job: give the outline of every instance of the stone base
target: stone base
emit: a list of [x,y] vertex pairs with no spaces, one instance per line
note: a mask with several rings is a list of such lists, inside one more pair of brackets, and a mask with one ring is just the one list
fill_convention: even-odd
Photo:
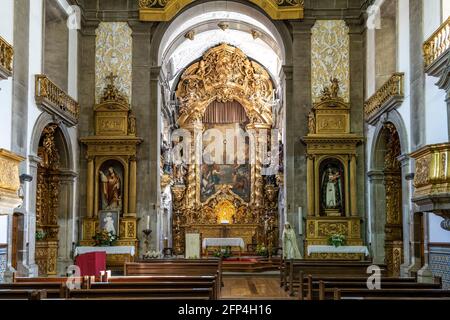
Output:
[[428,265],[429,264],[425,264],[417,273],[417,278],[419,283],[434,283],[434,277]]

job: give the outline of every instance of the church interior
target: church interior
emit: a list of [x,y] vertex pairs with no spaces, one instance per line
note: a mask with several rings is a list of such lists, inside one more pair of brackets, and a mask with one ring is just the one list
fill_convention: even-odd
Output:
[[100,299],[145,300],[170,299],[389,300],[450,300],[450,0],[0,0],[0,299]]

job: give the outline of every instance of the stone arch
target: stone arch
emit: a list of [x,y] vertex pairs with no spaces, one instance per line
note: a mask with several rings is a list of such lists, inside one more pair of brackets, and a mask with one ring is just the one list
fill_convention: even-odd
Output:
[[[406,178],[409,173],[409,163],[408,159],[409,147],[404,123],[399,113],[394,110],[382,116],[375,129],[372,143],[370,147],[369,180],[370,216],[371,230],[370,239],[376,263],[387,263],[397,276],[409,262],[409,228],[410,212],[409,195]],[[385,142],[386,126],[393,129],[398,137],[395,166],[390,167],[385,164],[393,161],[385,161],[386,154],[392,151],[393,146]],[[393,254],[400,257],[403,261],[393,259]]]
[[59,182],[57,219],[58,231],[57,241],[58,245],[55,267],[55,274],[64,275],[67,266],[73,264],[71,257],[72,243],[76,240],[77,236],[72,224],[77,219],[75,195],[76,191],[76,183],[77,173],[75,172],[76,168],[75,150],[72,137],[67,126],[52,115],[44,112],[37,119],[33,128],[30,141],[29,158],[29,174],[34,178],[29,186],[29,200],[28,213],[30,217],[28,226],[30,274],[34,276],[38,275],[38,269],[36,264],[35,255],[40,254],[43,250],[41,246],[36,247],[35,235],[36,231],[37,194],[38,186],[38,167],[41,160],[38,156],[38,150],[41,140],[42,134],[49,125],[56,124],[58,129],[55,133],[55,139],[61,160],[58,176]]

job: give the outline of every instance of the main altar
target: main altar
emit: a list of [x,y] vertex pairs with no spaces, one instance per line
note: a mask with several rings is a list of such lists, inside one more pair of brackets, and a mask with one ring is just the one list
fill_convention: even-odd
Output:
[[[172,230],[174,251],[178,254],[184,253],[185,232],[199,232],[203,238],[243,238],[245,250],[250,250],[260,243],[275,248],[278,244],[278,192],[281,184],[278,173],[279,162],[273,164],[276,169],[268,174],[264,172],[266,166],[263,162],[270,147],[264,142],[271,141],[273,90],[273,83],[268,73],[261,65],[251,60],[239,49],[226,44],[222,44],[208,50],[199,61],[189,66],[182,75],[175,95],[180,103],[178,126],[184,132],[182,137],[172,137],[175,149],[183,145],[188,161],[174,163],[172,192],[173,206]],[[216,161],[207,162],[209,156]],[[215,141],[215,150],[210,149]]]

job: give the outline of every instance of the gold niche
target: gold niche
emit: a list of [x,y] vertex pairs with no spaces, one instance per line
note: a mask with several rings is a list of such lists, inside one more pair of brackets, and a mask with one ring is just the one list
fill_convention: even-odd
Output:
[[[263,243],[269,241],[268,245],[276,246],[276,237],[270,235],[275,234],[278,227],[277,202],[272,200],[277,198],[278,186],[265,183],[261,172],[264,153],[258,148],[254,148],[252,156],[255,161],[250,170],[250,197],[248,202],[232,191],[232,185],[219,185],[216,192],[203,201],[200,196],[201,184],[201,166],[195,160],[197,156],[195,150],[199,150],[199,137],[205,129],[202,119],[207,108],[214,100],[222,103],[236,101],[242,106],[248,119],[248,123],[245,128],[257,141],[265,132],[269,135],[272,124],[271,102],[273,93],[273,85],[269,75],[263,67],[250,59],[239,49],[225,43],[208,50],[200,61],[190,65],[182,75],[177,88],[176,95],[181,104],[178,125],[191,133],[191,162],[181,170],[175,170],[177,178],[175,184],[171,187],[174,201],[173,229],[175,253],[184,252],[184,230],[197,230],[204,237],[210,236],[219,237],[242,237],[246,245]],[[221,220],[230,222],[222,225]]]
[[[110,74],[107,78],[109,82],[104,90],[100,103],[94,106],[95,122],[95,135],[80,139],[82,143],[87,146],[86,156],[87,160],[87,211],[82,224],[82,236],[81,245],[90,246],[95,244],[93,237],[99,228],[98,214],[102,210],[120,211],[119,228],[119,239],[116,245],[129,246],[135,246],[137,253],[138,246],[136,205],[137,147],[143,140],[137,136],[136,127],[136,118],[132,111],[127,99],[120,93],[114,83],[117,76]],[[115,189],[114,193],[108,196],[111,203],[104,204],[106,189],[104,180],[110,171],[118,182],[119,187]],[[124,257],[112,255],[107,257],[108,266],[118,267],[123,266]],[[131,257],[125,257],[127,261]]]
[[[357,208],[356,164],[357,146],[363,142],[363,138],[350,132],[350,107],[339,95],[340,88],[338,79],[330,78],[331,86],[323,88],[321,100],[314,105],[308,116],[308,122],[309,134],[302,139],[307,148],[307,208],[305,249],[310,245],[326,245],[330,236],[334,234],[342,234],[346,236],[348,245],[362,245],[360,225],[361,221]],[[361,259],[360,255],[352,254],[341,255],[331,254],[317,254],[307,258],[342,259]]]
[[[141,21],[169,21],[179,12],[185,7],[195,0],[139,0],[139,16]],[[274,20],[303,19],[304,15],[304,0],[247,0],[250,2],[255,4],[261,8]]]

